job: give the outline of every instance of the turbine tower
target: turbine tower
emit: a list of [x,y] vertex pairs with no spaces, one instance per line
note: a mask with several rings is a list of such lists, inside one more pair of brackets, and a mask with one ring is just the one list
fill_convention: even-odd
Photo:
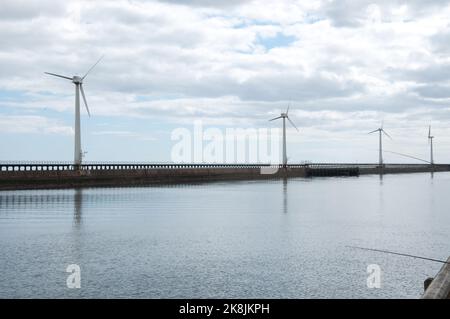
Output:
[[377,132],[379,132],[379,166],[382,167],[383,165],[383,157],[382,152],[383,154],[382,145],[382,134],[384,134],[390,138],[391,139],[392,139],[390,135],[388,133],[387,134],[383,128],[383,123],[382,123],[380,128],[377,129],[368,133],[369,134]]
[[433,140],[434,136],[431,135],[431,126],[429,126],[428,139],[430,146],[430,164],[433,165],[434,165],[433,147]]
[[299,131],[297,127],[295,125],[290,119],[288,115],[290,105],[289,104],[285,113],[281,113],[280,116],[269,120],[269,121],[273,121],[281,118],[283,121],[283,167],[286,167],[287,165],[287,161],[286,142],[286,118],[296,130]]
[[102,56],[86,73],[85,75],[81,77],[76,75],[71,77],[61,75],[53,73],[45,72],[46,74],[58,77],[72,81],[75,86],[75,129],[74,152],[74,166],[78,170],[82,162],[81,138],[80,127],[80,91],[88,114],[90,117],[90,113],[85,95],[83,88],[83,81],[86,77],[91,71],[100,61],[104,57]]

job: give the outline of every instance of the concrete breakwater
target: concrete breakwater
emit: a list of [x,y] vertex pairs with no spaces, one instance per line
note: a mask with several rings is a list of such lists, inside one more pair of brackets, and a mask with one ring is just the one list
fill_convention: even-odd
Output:
[[271,179],[295,177],[334,176],[357,176],[361,174],[382,174],[450,171],[450,165],[392,164],[381,167],[374,164],[339,164],[323,163],[321,164],[291,164],[286,167],[278,166],[244,164],[240,165],[216,164],[84,164],[79,167],[74,167],[70,164],[0,164],[0,190],[37,189],[54,188],[94,187],[144,185],[178,183],[188,183],[229,180]]
[[28,171],[0,172],[0,190],[29,189],[56,188],[89,187],[145,185],[177,183],[190,183],[225,180],[268,179],[275,178],[280,178],[284,176],[297,177],[306,177],[306,169],[302,167],[279,170],[273,174],[262,174],[260,168],[254,167],[226,168],[200,167],[202,168],[144,168],[122,169],[94,170]]

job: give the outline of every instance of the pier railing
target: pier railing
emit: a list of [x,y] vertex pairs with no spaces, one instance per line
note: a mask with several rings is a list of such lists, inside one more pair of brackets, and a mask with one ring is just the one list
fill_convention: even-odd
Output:
[[[84,170],[88,171],[97,170],[137,170],[160,169],[204,169],[247,168],[259,168],[266,167],[283,168],[284,166],[280,164],[227,164],[205,163],[147,163],[95,162],[84,163],[80,165],[76,165],[68,162],[0,162],[0,172],[35,171],[63,171]],[[379,164],[369,163],[296,163],[286,165],[286,168],[300,168],[323,169],[327,169],[364,168],[368,169],[373,168],[378,168]],[[430,167],[430,164],[385,164],[383,168],[421,168]],[[441,166],[438,164],[433,167]]]
[[[203,169],[224,168],[250,168],[273,167],[282,167],[282,165],[258,164],[204,164],[200,163],[190,164],[160,163],[102,163],[88,163],[77,165],[66,163],[0,163],[0,172],[27,171],[57,171],[80,170],[137,170],[160,169],[198,169],[205,168]],[[288,167],[304,167],[306,164],[292,164]]]

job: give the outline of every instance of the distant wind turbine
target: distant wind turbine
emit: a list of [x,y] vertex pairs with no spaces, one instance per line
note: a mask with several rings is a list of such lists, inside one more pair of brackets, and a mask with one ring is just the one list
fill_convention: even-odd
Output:
[[80,164],[81,166],[83,156],[81,148],[80,120],[80,91],[88,114],[90,117],[90,113],[85,95],[83,88],[83,81],[86,77],[92,70],[101,60],[104,57],[102,56],[86,73],[85,75],[81,77],[76,75],[71,77],[61,75],[47,72],[45,74],[51,75],[72,81],[75,85],[75,136],[74,159],[74,164],[78,169]]
[[288,115],[288,114],[290,106],[289,104],[285,113],[281,113],[280,116],[277,117],[269,120],[269,121],[273,121],[281,118],[282,120],[283,118],[283,167],[286,167],[287,163],[286,141],[286,118],[296,130],[299,131],[297,127],[295,125],[290,119]]
[[379,166],[382,167],[383,165],[383,157],[382,152],[383,154],[382,145],[382,134],[384,134],[390,138],[391,140],[392,138],[388,133],[387,134],[383,128],[383,123],[382,123],[380,128],[377,129],[368,133],[369,134],[377,132],[379,132]]
[[434,165],[433,147],[433,140],[434,136],[431,135],[431,126],[429,126],[428,139],[430,146],[430,164],[433,165]]

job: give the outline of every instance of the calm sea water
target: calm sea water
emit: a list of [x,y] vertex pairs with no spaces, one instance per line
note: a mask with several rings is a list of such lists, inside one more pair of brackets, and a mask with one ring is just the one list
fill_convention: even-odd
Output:
[[[369,176],[353,178],[326,178],[228,182],[157,187],[115,188],[96,188],[76,190],[0,191],[0,297],[39,298],[95,297],[184,298],[418,298],[423,290],[423,281],[437,272],[441,265],[433,262],[347,248],[352,245],[391,250],[446,260],[450,253],[450,173],[436,173],[433,177],[428,174]],[[78,264],[81,269],[81,289],[69,289],[66,285],[68,264]],[[367,289],[368,264],[378,264],[381,269],[381,289]]]

